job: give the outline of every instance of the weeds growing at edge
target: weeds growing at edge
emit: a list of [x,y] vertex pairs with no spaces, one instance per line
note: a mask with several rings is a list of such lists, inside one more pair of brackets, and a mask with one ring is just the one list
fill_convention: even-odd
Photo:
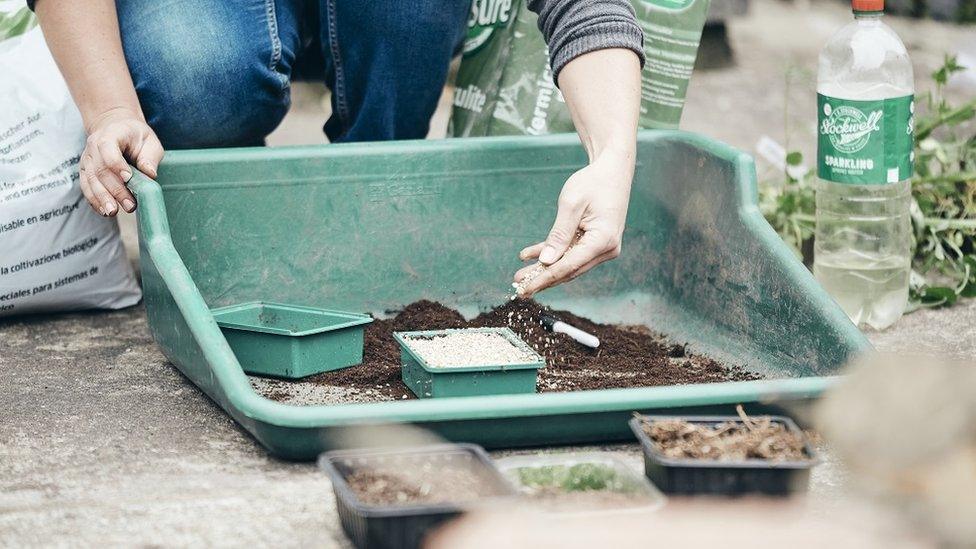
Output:
[[[959,125],[976,120],[976,97],[960,105],[950,104],[945,98],[944,87],[952,75],[966,69],[957,63],[955,56],[946,56],[943,66],[932,74],[934,89],[917,95],[915,104],[926,108],[916,110],[915,129],[915,174],[912,179],[913,265],[909,311],[924,307],[952,306],[961,297],[976,297],[976,130],[961,131]],[[786,155],[787,170],[779,179],[760,181],[760,209],[772,226],[806,263],[811,263],[815,221],[815,187],[816,169],[794,178],[803,160],[802,152],[793,150]]]

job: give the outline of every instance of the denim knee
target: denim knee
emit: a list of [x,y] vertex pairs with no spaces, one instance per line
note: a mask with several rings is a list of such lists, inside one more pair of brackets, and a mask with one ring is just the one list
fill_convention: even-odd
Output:
[[165,147],[171,149],[245,146],[260,145],[286,114],[289,104],[288,69],[295,53],[291,47],[284,48],[277,34],[273,0],[248,0],[255,9],[245,12],[222,8],[219,3],[177,2],[180,9],[154,21],[151,10],[140,10],[128,18],[120,2],[120,21],[125,54],[144,114]]
[[332,141],[362,141],[421,138],[427,133],[428,121],[435,108],[446,78],[451,57],[463,37],[471,0],[416,0],[404,3],[397,0],[324,0],[325,5],[322,29],[329,84],[333,91],[333,116],[326,125],[326,131]]

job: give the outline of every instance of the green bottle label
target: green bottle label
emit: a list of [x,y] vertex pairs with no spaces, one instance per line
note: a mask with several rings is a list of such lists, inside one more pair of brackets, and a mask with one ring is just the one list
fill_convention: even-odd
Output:
[[846,100],[818,94],[818,176],[824,180],[841,183],[869,185],[873,184],[880,185],[894,183],[911,177],[913,173],[914,95],[878,100]]

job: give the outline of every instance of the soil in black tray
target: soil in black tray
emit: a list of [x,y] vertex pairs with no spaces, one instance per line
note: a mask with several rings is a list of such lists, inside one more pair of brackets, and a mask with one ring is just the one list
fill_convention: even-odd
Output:
[[739,407],[743,422],[725,422],[713,426],[685,421],[681,419],[651,420],[638,416],[641,420],[641,427],[664,457],[678,459],[704,459],[722,461],[741,461],[749,459],[761,459],[773,461],[801,461],[810,459],[805,450],[805,441],[802,435],[789,429],[785,424],[772,421],[768,416],[747,417]]
[[430,505],[450,503],[458,504],[471,502],[485,497],[501,495],[498,488],[477,471],[471,468],[446,466],[442,464],[436,467],[427,465],[414,469],[406,470],[402,468],[382,467],[371,467],[354,470],[346,478],[346,482],[361,503],[378,506],[399,505]]
[[[435,302],[423,300],[409,305],[392,318],[376,320],[365,327],[363,364],[310,377],[301,381],[376,391],[391,399],[414,398],[413,394],[401,381],[400,350],[391,332],[473,327],[509,327],[546,359],[546,367],[539,371],[538,391],[553,392],[752,380],[762,378],[737,366],[725,366],[710,358],[688,352],[684,345],[671,342],[643,327],[598,324],[568,312],[550,310],[531,300],[514,300],[468,321],[458,312]],[[554,334],[543,329],[540,318],[544,311],[595,335],[602,341],[599,350],[590,350],[563,334]]]

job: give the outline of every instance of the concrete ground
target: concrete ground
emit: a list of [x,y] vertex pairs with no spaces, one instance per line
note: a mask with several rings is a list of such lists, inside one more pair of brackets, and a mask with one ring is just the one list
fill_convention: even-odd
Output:
[[[285,463],[272,458],[168,362],[151,341],[142,305],[121,311],[42,316],[0,321],[0,464],[0,546],[126,546],[165,545],[325,547],[347,547],[339,527],[328,481],[310,464]],[[684,128],[717,137],[749,151],[761,134],[784,140],[784,102],[810,103],[808,92],[797,98],[786,87],[791,67],[813,68],[816,52],[829,32],[848,17],[841,4],[783,4],[770,0],[753,1],[751,15],[735,21],[729,29],[737,64],[728,68],[696,73],[689,96]],[[976,300],[951,309],[913,313],[887,332],[868,334],[880,350],[943,353],[970,360],[976,349]],[[976,66],[976,34],[969,29],[896,19],[894,25],[911,46],[918,74],[929,72],[945,51],[967,51]],[[296,90],[296,107],[270,143],[321,142],[321,95],[312,87]],[[850,501],[848,477],[829,451],[826,463],[814,471],[809,507],[828,511],[840,501]],[[639,452],[633,444],[608,448],[639,467]],[[799,113],[794,121],[800,145],[810,116]],[[122,221],[131,247],[131,216]]]

